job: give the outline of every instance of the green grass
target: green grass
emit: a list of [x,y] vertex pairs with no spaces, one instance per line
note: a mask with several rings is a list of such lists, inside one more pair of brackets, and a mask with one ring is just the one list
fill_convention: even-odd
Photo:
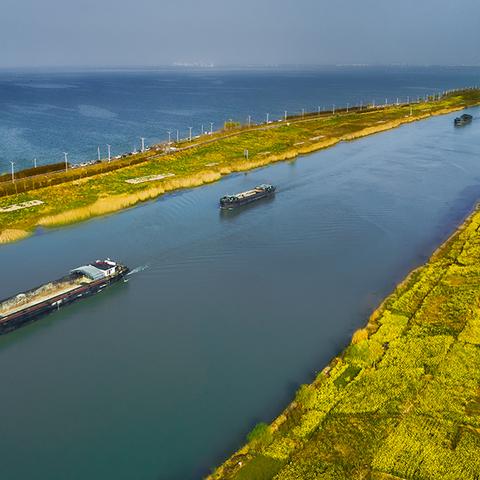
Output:
[[250,480],[254,479],[261,480],[269,480],[283,467],[284,462],[271,458],[271,457],[259,455],[251,461],[241,470],[237,476],[237,480]]
[[[437,480],[479,480],[480,473],[480,212],[476,211],[452,237],[434,254],[428,263],[414,272],[391,294],[371,317],[367,326],[354,336],[351,345],[320,374],[312,384],[301,386],[291,405],[270,425],[270,434],[260,448],[251,441],[242,448],[242,465],[233,464],[235,456],[225,462],[209,477],[216,480],[263,479],[288,480],[308,479]],[[277,461],[278,470],[270,467],[267,458]]]
[[[213,138],[197,139],[192,148],[162,156],[150,152],[144,156],[121,160],[117,163],[96,165],[83,169],[72,170],[59,176],[41,178],[37,180],[42,185],[47,185],[51,182],[63,182],[37,189],[28,179],[19,180],[12,186],[19,191],[24,187],[27,191],[0,197],[0,207],[36,199],[43,201],[44,205],[8,213],[0,213],[0,244],[6,231],[32,231],[36,225],[55,226],[74,222],[118,210],[157,196],[174,189],[190,187],[217,180],[222,176],[237,171],[247,170],[330,146],[343,139],[351,139],[387,128],[393,128],[401,123],[423,118],[450,109],[460,108],[480,103],[480,91],[468,90],[450,95],[439,101],[426,102],[413,105],[413,117],[408,106],[398,106],[331,115],[308,116],[304,119],[295,118],[289,121],[248,128],[242,127],[215,134]],[[126,179],[169,173],[176,175],[162,180],[135,185],[126,183]],[[245,149],[249,150],[248,160],[242,156]]]

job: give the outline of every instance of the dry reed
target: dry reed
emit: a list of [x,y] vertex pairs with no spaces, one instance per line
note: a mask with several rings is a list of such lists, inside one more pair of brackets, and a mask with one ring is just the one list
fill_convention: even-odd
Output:
[[6,229],[1,231],[0,232],[0,244],[4,244],[13,242],[18,241],[27,237],[30,235],[30,232],[24,230],[18,229]]
[[153,199],[169,191],[176,190],[182,188],[190,188],[213,182],[221,178],[221,173],[209,171],[205,171],[194,175],[190,175],[182,178],[173,178],[163,181],[161,185],[153,187],[130,194],[118,195],[110,196],[102,198],[89,205],[57,214],[43,217],[38,221],[38,225],[51,227],[65,225],[85,220],[94,217],[108,214],[131,207],[138,203]]

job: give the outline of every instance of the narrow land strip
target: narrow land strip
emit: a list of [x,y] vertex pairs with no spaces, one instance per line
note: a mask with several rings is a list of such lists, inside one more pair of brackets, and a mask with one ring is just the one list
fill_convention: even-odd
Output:
[[[81,221],[96,216],[110,213],[126,208],[176,189],[193,187],[219,180],[222,176],[267,165],[274,162],[296,158],[297,156],[332,146],[341,141],[348,141],[397,127],[403,124],[451,112],[480,103],[480,91],[470,89],[449,94],[441,99],[409,105],[390,106],[386,108],[366,108],[361,111],[342,112],[335,114],[307,115],[303,118],[297,118],[249,128],[239,127],[230,131],[218,131],[212,136],[177,145],[176,151],[159,153],[155,149],[142,155],[109,164],[102,164],[30,178],[23,178],[4,187],[9,194],[0,198],[0,212],[0,243],[6,243],[26,237],[38,226],[58,226]],[[43,202],[30,208],[8,211],[9,207],[31,201]],[[139,178],[150,178],[149,182],[130,182]],[[248,156],[243,155],[248,149]]]

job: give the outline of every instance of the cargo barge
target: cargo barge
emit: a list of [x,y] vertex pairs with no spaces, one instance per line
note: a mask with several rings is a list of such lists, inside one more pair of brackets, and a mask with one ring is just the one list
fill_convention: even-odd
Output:
[[454,120],[454,125],[457,126],[462,126],[468,124],[472,122],[473,116],[468,114],[463,114],[459,117],[456,117]]
[[267,184],[263,184],[254,188],[254,189],[233,195],[229,195],[225,196],[220,199],[220,208],[225,209],[230,209],[250,203],[257,200],[271,196],[275,193],[276,187],[272,185]]
[[0,335],[5,334],[36,320],[41,316],[49,313],[75,301],[96,294],[109,285],[122,279],[130,271],[127,267],[109,259],[104,260],[98,260],[90,264],[73,269],[69,274],[59,279],[0,301]]

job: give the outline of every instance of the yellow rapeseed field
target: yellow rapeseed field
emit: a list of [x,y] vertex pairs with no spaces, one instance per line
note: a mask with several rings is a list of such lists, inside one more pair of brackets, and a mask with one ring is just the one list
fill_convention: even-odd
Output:
[[480,476],[480,212],[476,211],[432,257],[428,263],[410,274],[372,315],[366,327],[354,333],[350,346],[317,376],[312,384],[302,386],[290,406],[270,425],[257,430],[258,434],[213,473],[209,480],[304,480],[317,479],[346,480],[364,479],[379,480],[478,480]]

